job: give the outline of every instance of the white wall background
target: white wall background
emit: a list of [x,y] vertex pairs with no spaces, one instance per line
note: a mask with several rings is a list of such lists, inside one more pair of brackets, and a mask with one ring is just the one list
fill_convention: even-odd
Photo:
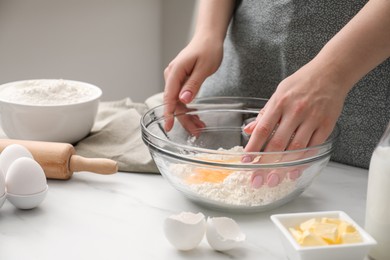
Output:
[[57,0],[0,0],[0,84],[16,80],[44,78],[59,78],[86,81],[97,85],[103,89],[103,100],[113,100],[129,97],[134,101],[141,102],[151,95],[164,90],[163,69],[168,63],[187,42],[191,32],[192,18],[196,0]]

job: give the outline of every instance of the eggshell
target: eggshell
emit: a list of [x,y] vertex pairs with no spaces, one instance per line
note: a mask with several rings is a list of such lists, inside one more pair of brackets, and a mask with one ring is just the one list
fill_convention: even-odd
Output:
[[0,209],[4,203],[6,199],[5,188],[5,179],[3,174],[0,168]]
[[11,144],[4,148],[0,155],[0,168],[5,176],[7,175],[8,169],[11,164],[17,159],[23,157],[33,158],[33,157],[29,150],[23,146],[18,144]]
[[12,204],[19,209],[32,209],[38,206],[45,198],[48,190],[48,186],[44,191],[30,195],[24,195],[26,196],[20,195],[16,195],[7,193],[6,196],[10,203]]
[[0,171],[0,197],[2,197],[5,193],[5,188],[6,190],[5,183],[5,178],[3,174],[2,173],[1,168]]
[[46,177],[42,168],[36,161],[30,158],[26,157],[22,157],[17,159],[9,166],[7,175],[6,176],[6,187],[7,193],[22,196],[28,195],[32,195],[44,191],[47,187],[47,182]]
[[167,239],[176,249],[184,251],[190,250],[195,248],[200,243],[204,236],[206,228],[206,224],[205,217],[202,213],[183,212],[176,215],[172,215],[165,220],[164,225],[164,232]]
[[223,251],[232,249],[237,247],[242,244],[245,240],[246,236],[240,229],[237,223],[233,219],[225,217],[220,217],[210,218],[210,216],[207,220],[207,226],[206,237],[209,244],[214,250],[219,251]]

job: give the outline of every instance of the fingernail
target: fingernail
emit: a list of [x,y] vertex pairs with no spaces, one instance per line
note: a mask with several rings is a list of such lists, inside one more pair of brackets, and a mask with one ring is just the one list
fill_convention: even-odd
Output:
[[165,120],[164,129],[167,133],[168,132],[172,129],[173,125],[171,121],[169,120]]
[[192,93],[189,91],[185,91],[180,95],[180,99],[183,103],[187,103],[191,102],[192,98]]
[[206,128],[206,126],[204,122],[198,122],[197,121],[196,126],[200,129]]
[[248,163],[252,161],[252,160],[251,156],[247,155],[246,155],[241,158],[241,162],[246,163]]
[[277,186],[280,182],[280,179],[278,175],[276,174],[269,174],[268,178],[267,183],[269,187],[273,187]]
[[249,123],[244,127],[244,131],[248,132],[252,132],[257,123],[257,121],[253,121]]
[[301,174],[301,171],[297,170],[294,170],[290,172],[289,173],[288,175],[291,180],[295,180],[299,178]]
[[257,121],[252,121],[248,123],[244,128],[245,129],[251,128],[251,127],[257,123]]
[[256,189],[260,188],[263,184],[263,176],[260,175],[256,175],[252,180],[252,187]]

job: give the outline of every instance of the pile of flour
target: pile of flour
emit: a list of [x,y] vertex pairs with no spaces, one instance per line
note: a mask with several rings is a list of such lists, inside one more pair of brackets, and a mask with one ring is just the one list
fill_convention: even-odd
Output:
[[[171,173],[177,177],[182,185],[186,186],[201,197],[231,205],[246,206],[257,206],[266,205],[282,198],[292,192],[295,188],[296,181],[286,178],[278,185],[274,187],[270,187],[266,185],[256,189],[252,187],[251,183],[252,171],[235,171],[225,178],[223,182],[217,183],[206,182],[198,184],[188,184],[186,181],[191,174],[196,174],[196,167],[188,164],[172,164],[170,167]],[[206,158],[211,160],[222,159],[224,159],[215,155]],[[236,147],[232,150],[237,151],[243,149],[239,147]],[[204,154],[201,158],[205,158]]]
[[78,85],[77,82],[73,82],[64,80],[30,80],[18,83],[13,86],[7,87],[0,92],[0,98],[12,102],[29,105],[60,105],[73,104],[89,100],[96,92],[91,88],[83,87]]

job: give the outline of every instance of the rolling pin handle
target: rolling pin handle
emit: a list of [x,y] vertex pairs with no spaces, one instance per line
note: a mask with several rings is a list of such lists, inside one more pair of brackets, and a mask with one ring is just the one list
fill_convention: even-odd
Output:
[[88,171],[100,174],[113,174],[117,172],[118,170],[118,166],[117,162],[109,159],[101,158],[88,158],[77,155],[72,155],[70,159],[69,165],[69,169],[71,172]]

